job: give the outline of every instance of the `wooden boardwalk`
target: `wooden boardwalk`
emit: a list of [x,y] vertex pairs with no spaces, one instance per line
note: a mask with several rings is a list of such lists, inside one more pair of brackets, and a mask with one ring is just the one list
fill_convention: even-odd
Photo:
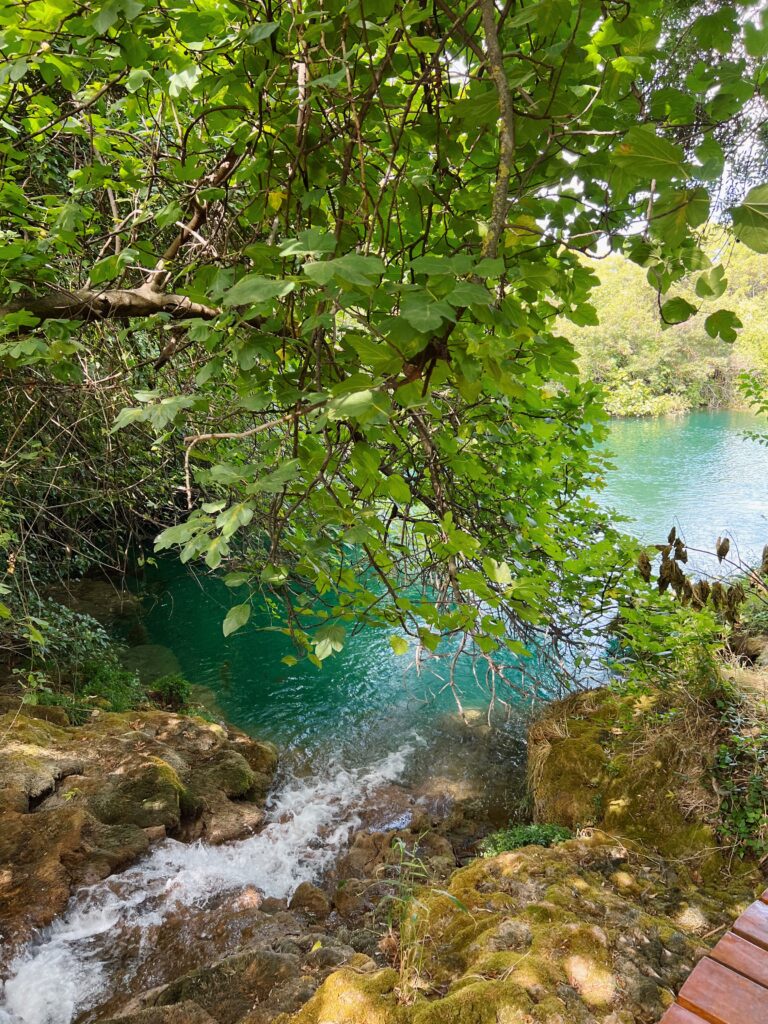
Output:
[[681,988],[676,1003],[664,1015],[661,1024],[768,1024],[768,889],[761,897],[742,914],[709,954],[700,961]]

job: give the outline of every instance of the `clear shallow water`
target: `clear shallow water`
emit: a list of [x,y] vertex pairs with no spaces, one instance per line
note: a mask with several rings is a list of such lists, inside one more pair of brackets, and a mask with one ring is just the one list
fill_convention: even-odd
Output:
[[[249,624],[238,633],[224,639],[221,625],[228,607],[244,599],[241,592],[229,590],[218,579],[203,574],[195,576],[173,559],[162,560],[154,577],[150,576],[145,624],[151,641],[172,648],[188,678],[203,687],[202,700],[217,709],[234,725],[290,748],[294,757],[331,747],[335,755],[342,752],[348,763],[360,764],[390,748],[394,737],[415,726],[430,730],[440,716],[457,711],[454,695],[447,686],[443,661],[417,669],[413,655],[394,655],[386,632],[370,629],[348,636],[343,650],[325,660],[320,670],[305,661],[288,668],[280,659],[296,652],[289,639],[277,631],[278,622],[254,613]],[[477,681],[469,657],[460,661],[457,676],[464,708],[486,708],[490,694],[481,673]]]
[[[625,528],[646,543],[664,543],[673,524],[690,547],[713,551],[718,535],[731,537],[732,553],[738,551],[743,560],[759,560],[763,546],[768,542],[768,448],[743,436],[744,431],[768,432],[768,423],[747,412],[717,411],[654,419],[614,420],[606,447],[612,452],[615,469],[606,476],[607,488],[597,497],[601,504],[631,518]],[[713,569],[713,560],[692,553],[690,565],[701,570]]]

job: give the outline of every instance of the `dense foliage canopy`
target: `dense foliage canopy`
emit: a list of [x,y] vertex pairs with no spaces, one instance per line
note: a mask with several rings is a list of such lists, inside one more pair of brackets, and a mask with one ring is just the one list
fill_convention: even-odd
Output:
[[[760,132],[768,35],[753,3],[668,4],[657,0],[353,0],[169,0],[36,0],[6,5],[0,16],[2,143],[0,298],[4,312],[0,357],[18,424],[3,420],[5,463],[19,474],[19,459],[74,476],[68,455],[86,420],[104,450],[129,436],[145,466],[161,465],[169,506],[176,486],[185,511],[158,541],[227,574],[240,597],[225,620],[225,633],[246,625],[254,596],[275,597],[301,649],[320,661],[342,647],[346,630],[366,623],[393,628],[392,647],[404,653],[409,633],[428,651],[471,647],[495,667],[541,632],[554,642],[569,639],[568,617],[597,618],[620,561],[608,525],[582,490],[600,474],[601,407],[593,384],[580,378],[567,328],[596,321],[589,295],[597,277],[583,255],[623,251],[648,273],[665,324],[687,320],[697,309],[676,287],[692,274],[695,295],[720,297],[723,281],[697,237],[712,214],[729,218],[747,245],[768,251],[768,187],[759,182],[732,214],[709,204],[729,165]],[[83,414],[36,449],[21,422],[51,421],[47,405],[57,393]],[[108,488],[111,453],[94,480],[85,460],[76,468],[111,505],[137,504],[125,472]],[[59,482],[14,519],[5,543],[18,565],[19,540],[61,494]],[[716,304],[705,320],[709,335],[732,341],[738,320]],[[130,389],[113,434],[92,419],[94,395],[110,408]]]

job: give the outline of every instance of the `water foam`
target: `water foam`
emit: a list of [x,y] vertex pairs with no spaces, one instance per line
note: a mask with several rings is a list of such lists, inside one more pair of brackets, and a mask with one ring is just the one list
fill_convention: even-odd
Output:
[[[118,957],[122,981],[135,975],[141,963],[154,954],[153,934],[169,916],[187,908],[203,908],[215,896],[255,888],[268,897],[288,898],[301,882],[315,880],[331,867],[352,832],[361,825],[360,809],[377,789],[400,778],[415,744],[410,742],[365,770],[351,770],[332,764],[324,773],[308,778],[288,778],[268,804],[267,824],[260,833],[245,840],[216,847],[202,843],[184,844],[171,840],[161,843],[148,858],[119,875],[76,892],[64,914],[14,960],[0,994],[0,1024],[67,1024],[104,1000],[113,980],[109,956]],[[129,935],[130,963],[126,963],[125,943],[115,942],[119,935]]]

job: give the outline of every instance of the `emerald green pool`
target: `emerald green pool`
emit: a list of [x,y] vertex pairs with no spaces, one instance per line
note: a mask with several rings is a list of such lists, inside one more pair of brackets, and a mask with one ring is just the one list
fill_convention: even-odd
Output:
[[[266,617],[252,619],[248,627],[226,640],[220,627],[227,610],[238,598],[215,578],[202,573],[196,576],[170,558],[149,579],[147,628],[152,641],[172,648],[188,677],[207,689],[208,696],[231,722],[307,753],[324,747],[354,761],[363,749],[388,749],[412,730],[422,731],[456,706],[442,679],[431,671],[417,673],[412,656],[394,656],[386,636],[367,629],[350,638],[344,650],[326,661],[320,671],[306,663],[288,668],[280,659],[293,651],[289,640],[274,630]],[[755,555],[768,540],[768,449],[743,437],[743,430],[762,428],[759,420],[746,413],[718,412],[655,420],[626,420],[613,423],[609,445],[616,468],[609,473],[599,502],[632,519],[625,528],[651,543],[666,537],[673,523],[692,547],[712,548],[718,535],[728,533],[743,556]],[[468,662],[460,676],[466,707],[484,708],[489,697],[486,689],[475,682]]]

